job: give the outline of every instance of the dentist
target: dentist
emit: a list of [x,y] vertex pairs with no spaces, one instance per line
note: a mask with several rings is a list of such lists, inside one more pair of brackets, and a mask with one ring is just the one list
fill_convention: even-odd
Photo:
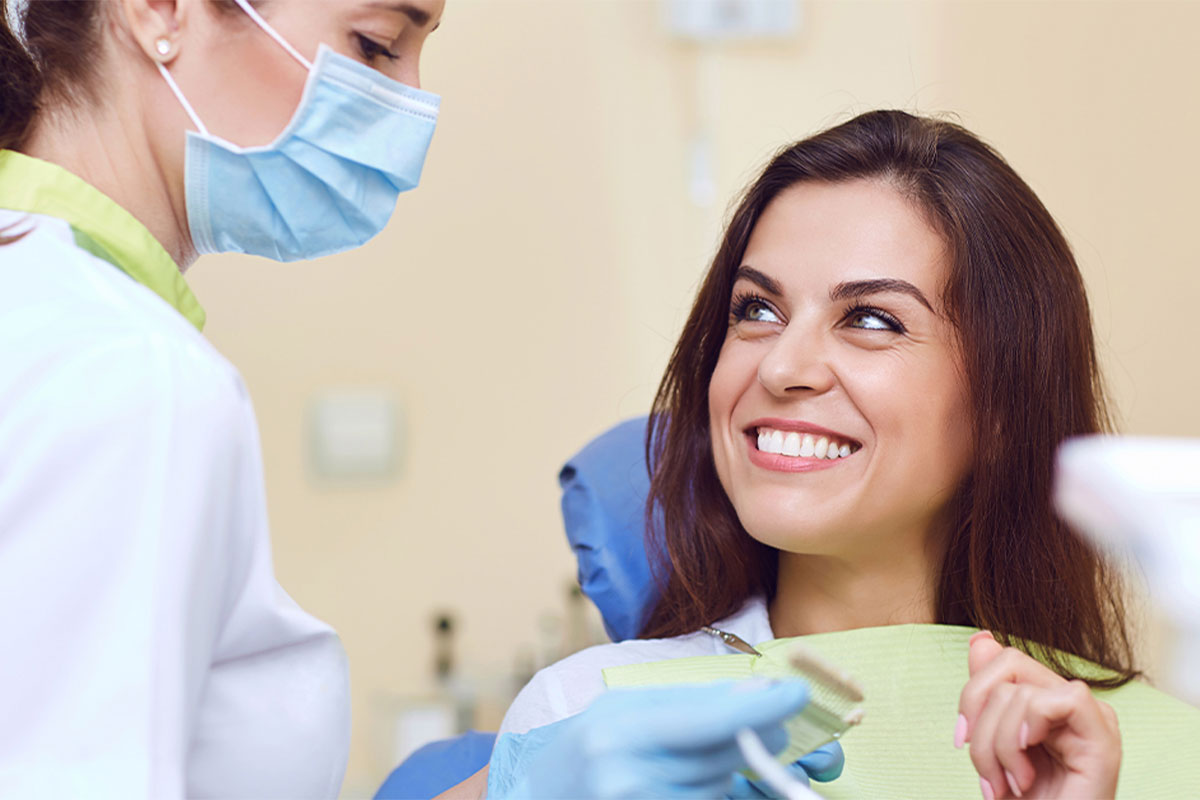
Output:
[[[419,51],[440,20],[444,0],[348,0],[314,3],[291,0],[6,0],[0,38],[0,627],[0,797],[331,797],[339,790],[348,755],[349,711],[346,659],[334,631],[296,607],[273,576],[256,423],[239,373],[200,335],[205,316],[182,273],[200,254],[236,251],[283,261],[314,258],[360,246],[385,227],[400,192],[416,187],[438,114],[439,98],[417,88]],[[709,794],[729,790],[741,760],[733,740],[738,727],[755,727],[777,748],[783,745],[780,722],[805,703],[804,686],[785,685],[734,694],[727,688],[651,693],[633,708],[599,703],[554,736],[556,754],[522,791],[538,795]]]

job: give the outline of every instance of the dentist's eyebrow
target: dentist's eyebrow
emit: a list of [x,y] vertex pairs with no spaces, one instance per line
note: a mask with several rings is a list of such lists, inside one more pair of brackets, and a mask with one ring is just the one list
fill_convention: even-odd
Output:
[[832,301],[852,300],[875,294],[892,292],[906,294],[914,298],[929,310],[936,314],[931,304],[922,292],[914,285],[906,281],[890,278],[875,279],[840,283],[834,287],[830,293],[830,297]]
[[371,2],[370,7],[379,8],[403,14],[409,18],[417,27],[425,27],[430,22],[431,18],[429,13],[407,2]]
[[743,265],[739,267],[734,276],[734,283],[742,279],[748,280],[757,285],[768,293],[778,296],[783,296],[782,287],[777,281],[765,274],[751,267]]

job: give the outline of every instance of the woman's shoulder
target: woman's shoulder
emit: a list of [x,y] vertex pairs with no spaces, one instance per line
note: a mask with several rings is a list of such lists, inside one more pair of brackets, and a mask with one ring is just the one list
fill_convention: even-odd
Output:
[[[594,646],[571,655],[539,671],[520,693],[509,709],[501,728],[500,733],[520,733],[555,722],[583,711],[606,689],[602,672],[606,668],[694,656],[714,655],[731,652],[723,642],[704,632],[694,632],[676,637],[657,639],[636,639]],[[752,598],[735,614],[714,624],[718,629],[733,633],[753,644],[771,638],[765,603],[761,598]]]
[[506,714],[499,733],[521,733],[565,719],[586,709],[605,689],[602,671],[609,667],[655,661],[710,652],[701,648],[700,633],[667,639],[635,640],[599,645],[578,652],[540,670],[521,691]]

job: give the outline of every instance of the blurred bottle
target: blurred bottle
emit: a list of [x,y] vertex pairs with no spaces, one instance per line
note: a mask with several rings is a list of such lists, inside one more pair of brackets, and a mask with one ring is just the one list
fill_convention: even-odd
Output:
[[436,685],[445,686],[451,679],[454,672],[454,621],[452,616],[446,612],[435,616],[434,625],[434,677]]
[[527,644],[520,647],[514,660],[510,680],[511,692],[501,705],[505,707],[533,677],[536,672],[576,652],[608,641],[599,613],[581,589],[577,581],[573,579],[567,585],[563,596],[565,604],[560,615],[549,610],[540,614],[537,621],[537,644],[533,646]]
[[452,613],[442,612],[434,616],[434,680],[440,694],[446,698],[454,713],[455,728],[457,733],[465,732],[474,725],[476,698],[474,688],[459,668],[455,653],[455,619]]

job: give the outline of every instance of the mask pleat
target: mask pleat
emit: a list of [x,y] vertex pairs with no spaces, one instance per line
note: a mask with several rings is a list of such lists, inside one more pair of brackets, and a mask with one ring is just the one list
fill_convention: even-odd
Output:
[[[318,257],[360,246],[383,229],[394,210],[398,194],[417,185],[435,125],[436,109],[437,97],[404,86],[322,46],[299,107],[282,135],[269,148],[239,148],[211,135],[190,134],[189,149],[203,149],[202,157],[188,159],[188,220],[207,221],[214,250],[250,253],[284,261]],[[415,95],[431,99],[408,102]],[[207,208],[192,208],[193,203],[205,203]]]

